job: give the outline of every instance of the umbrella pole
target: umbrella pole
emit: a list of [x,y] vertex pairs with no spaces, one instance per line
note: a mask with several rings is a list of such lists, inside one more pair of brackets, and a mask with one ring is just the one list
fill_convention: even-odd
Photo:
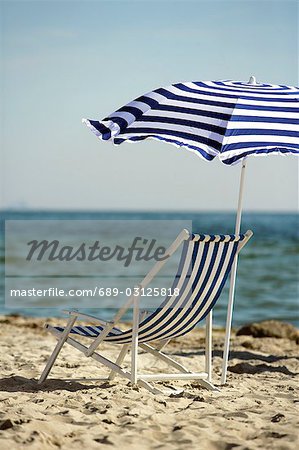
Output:
[[[222,371],[221,382],[222,385],[226,383],[227,369],[229,352],[229,348],[231,331],[232,317],[234,298],[235,290],[236,274],[237,268],[238,256],[236,256],[232,267],[230,279],[229,297],[226,324],[225,339],[223,357]],[[236,235],[240,233],[241,220],[242,212],[242,207],[244,184],[246,164],[246,160],[244,160],[242,164],[239,190],[238,207],[236,219],[235,230]]]

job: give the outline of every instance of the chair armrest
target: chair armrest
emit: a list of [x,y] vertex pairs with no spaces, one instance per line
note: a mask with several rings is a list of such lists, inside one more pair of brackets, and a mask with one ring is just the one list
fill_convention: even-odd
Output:
[[74,310],[64,310],[61,312],[68,314],[72,316],[76,316],[81,318],[86,319],[91,322],[97,324],[105,325],[107,324],[114,325],[114,322],[112,321],[107,321],[99,318],[95,316],[84,313],[82,313],[77,310],[73,309]]

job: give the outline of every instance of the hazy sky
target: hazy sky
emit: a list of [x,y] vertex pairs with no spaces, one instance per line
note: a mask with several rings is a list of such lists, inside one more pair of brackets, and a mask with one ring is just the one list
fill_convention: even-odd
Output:
[[[298,85],[298,2],[294,0],[176,1],[168,0],[112,1],[1,1],[0,3],[2,36],[1,61],[2,70],[1,93],[4,101],[2,105],[1,186],[1,207],[20,207],[52,209],[156,210],[161,209],[180,210],[235,209],[240,166],[227,167],[216,161],[208,163],[189,152],[152,140],[133,145],[126,144],[116,147],[98,140],[81,122],[81,117],[102,118],[129,101],[157,87],[183,81],[230,79],[247,81],[254,74],[259,82]],[[247,166],[245,208],[260,210],[295,210],[298,206],[298,158],[271,156],[249,159]]]

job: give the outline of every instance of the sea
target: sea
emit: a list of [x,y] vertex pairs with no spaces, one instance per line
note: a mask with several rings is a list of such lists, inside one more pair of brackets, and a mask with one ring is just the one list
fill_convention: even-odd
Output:
[[[239,259],[233,319],[233,326],[237,327],[250,322],[273,319],[284,321],[299,326],[299,224],[298,213],[273,213],[243,212],[241,232],[251,229],[255,234],[242,251]],[[18,306],[10,307],[5,298],[5,221],[39,221],[44,220],[67,221],[170,221],[192,221],[192,232],[203,234],[230,234],[234,233],[235,213],[225,212],[104,212],[70,211],[66,212],[58,211],[21,211],[12,210],[1,212],[0,245],[0,314],[21,314],[27,316],[52,317],[63,317],[61,310],[69,305],[62,299],[57,304],[31,308]],[[214,310],[214,323],[218,326],[225,326],[228,292],[228,282]],[[83,309],[106,319],[111,319],[114,312],[114,303],[105,307]],[[113,283],[113,270],[111,270],[111,283]],[[124,319],[130,319],[129,312]]]

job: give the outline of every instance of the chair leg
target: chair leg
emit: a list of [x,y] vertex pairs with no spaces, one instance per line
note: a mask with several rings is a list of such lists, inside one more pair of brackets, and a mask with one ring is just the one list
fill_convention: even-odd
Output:
[[61,349],[67,339],[68,335],[74,324],[77,318],[77,316],[71,316],[67,324],[66,328],[65,328],[52,353],[48,360],[39,380],[38,379],[38,384],[40,384],[44,382],[48,376],[52,368]]
[[[129,349],[130,345],[131,344],[124,344],[122,347],[121,351],[119,354],[115,363],[116,364],[120,367]],[[112,369],[108,377],[108,380],[113,380],[117,374]]]
[[180,372],[186,373],[190,373],[190,370],[189,370],[181,364],[176,361],[172,358],[165,354],[148,344],[141,343],[140,346],[142,349],[156,357],[156,358],[161,360],[166,363]]
[[215,386],[209,381],[201,379],[202,380],[198,380],[200,384],[208,390],[215,392],[220,392],[220,389]]
[[138,337],[139,315],[139,296],[136,296],[134,299],[133,321],[132,335],[131,354],[131,381],[132,385],[136,385],[137,383],[137,373],[138,367],[137,363],[138,355]]
[[205,340],[206,338],[205,359],[205,369],[208,374],[208,381],[211,382],[212,378],[212,309],[208,315],[207,314],[206,321],[206,335]]
[[156,350],[158,351],[162,351],[170,341],[172,339],[166,339],[161,341],[160,340],[159,344],[156,345]]

